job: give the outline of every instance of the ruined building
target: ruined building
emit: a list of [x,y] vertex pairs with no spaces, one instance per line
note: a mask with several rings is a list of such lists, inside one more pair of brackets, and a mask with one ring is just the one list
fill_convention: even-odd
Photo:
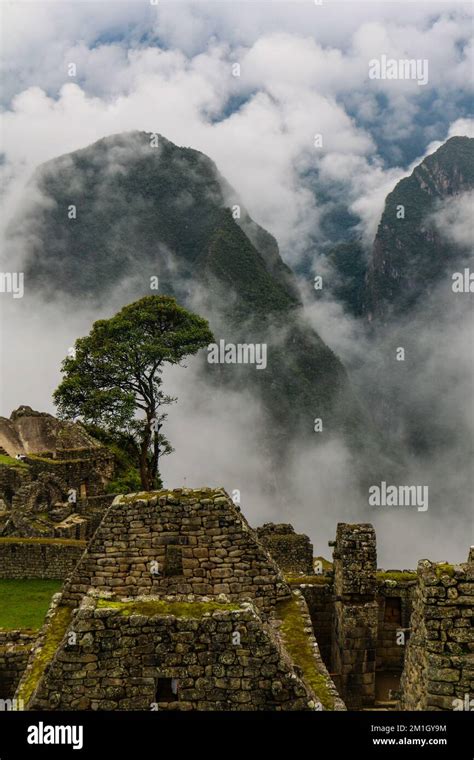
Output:
[[58,538],[84,540],[90,537],[113,498],[106,494],[106,488],[114,473],[114,455],[89,435],[80,424],[60,421],[48,414],[37,412],[25,406],[14,411],[9,419],[0,418],[0,537],[35,538]]
[[[0,700],[14,700],[25,709],[160,710],[361,710],[385,709],[432,710],[471,709],[474,649],[472,614],[474,595],[474,555],[460,566],[421,560],[417,571],[377,569],[375,529],[369,524],[337,524],[332,561],[314,557],[311,541],[288,524],[267,524],[253,531],[240,510],[223,489],[179,489],[115,497],[105,492],[114,470],[113,456],[78,425],[67,425],[23,407],[0,424],[0,578],[47,578],[63,580],[62,592],[55,595],[41,630],[0,630]],[[78,494],[75,501],[68,500],[72,489]]]
[[[20,682],[17,695],[29,709],[182,709],[213,710],[246,709],[308,710],[345,708],[321,658],[303,596],[290,590],[282,572],[259,541],[238,508],[223,490],[184,490],[120,497],[114,501],[51,611]],[[43,651],[52,653],[45,661]]]

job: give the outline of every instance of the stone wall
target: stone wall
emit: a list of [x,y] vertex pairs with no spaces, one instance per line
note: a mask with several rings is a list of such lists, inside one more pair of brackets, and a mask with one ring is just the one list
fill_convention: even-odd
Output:
[[26,461],[36,479],[40,473],[49,472],[56,475],[64,481],[68,487],[76,489],[78,497],[102,495],[108,483],[113,479],[115,467],[115,459],[113,454],[105,448],[95,448],[60,452],[61,458],[42,457],[35,455],[27,456]]
[[439,710],[468,709],[461,706],[469,702],[474,680],[474,631],[472,624],[474,601],[474,562],[456,566],[432,563],[424,559],[418,565],[418,585],[415,592],[411,622],[411,634],[407,647],[404,670],[401,681],[401,708],[407,710]]
[[268,611],[280,599],[289,596],[290,592],[277,566],[259,541],[238,508],[222,489],[177,490],[118,497],[106,513],[87,550],[64,591],[64,601],[76,607],[90,588],[112,592],[119,597],[144,595],[188,594],[216,596],[224,592],[231,600],[254,599],[259,607]]
[[76,507],[76,512],[87,520],[86,535],[87,539],[91,538],[103,518],[105,513],[112,503],[118,494],[106,494],[102,495],[93,496],[78,500]]
[[[298,675],[272,628],[263,621],[255,607],[250,604],[241,606],[195,598],[164,600],[150,597],[145,601],[112,602],[85,597],[64,633],[59,649],[34,688],[28,705],[28,709],[160,710],[305,710],[318,709],[316,697]],[[29,677],[27,672],[23,684],[24,692]],[[33,662],[28,672],[33,673]]]
[[333,670],[337,675],[337,683],[348,709],[359,709],[373,704],[375,697],[375,665],[377,634],[378,608],[375,600],[376,586],[376,543],[374,528],[368,524],[354,524],[338,523],[334,553],[334,586],[335,606],[332,642],[332,656]]
[[11,507],[12,499],[16,491],[31,480],[31,476],[27,467],[2,465],[1,465],[0,463],[0,499],[2,499],[7,507]]
[[260,527],[256,531],[259,539],[269,552],[275,561],[284,572],[289,574],[294,573],[313,574],[313,546],[308,536],[301,534],[296,534],[293,527],[289,524],[279,524],[267,523]]
[[85,541],[55,539],[34,539],[0,538],[0,578],[20,578],[65,579],[73,570],[87,546]]
[[6,630],[0,629],[0,700],[12,700],[21,677],[24,671],[37,634],[35,631],[21,630]]

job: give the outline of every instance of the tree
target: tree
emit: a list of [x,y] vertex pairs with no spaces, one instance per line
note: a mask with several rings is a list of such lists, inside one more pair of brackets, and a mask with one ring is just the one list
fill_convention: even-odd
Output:
[[214,340],[207,321],[181,307],[173,297],[152,295],[143,298],[125,307],[113,317],[95,322],[89,335],[76,341],[74,351],[62,362],[63,379],[53,395],[60,418],[81,418],[85,423],[99,425],[112,432],[132,435],[138,446],[141,487],[147,491],[160,486],[159,469],[160,457],[173,450],[161,431],[167,416],[163,411],[163,407],[177,400],[162,392],[162,373],[165,365],[179,365],[186,356],[194,354]]

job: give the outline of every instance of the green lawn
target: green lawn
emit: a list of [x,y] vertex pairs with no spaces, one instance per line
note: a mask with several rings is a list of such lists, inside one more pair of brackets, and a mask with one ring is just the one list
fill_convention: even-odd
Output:
[[16,459],[7,455],[0,454],[0,464],[3,465],[18,467],[23,468],[27,468],[28,466],[24,461]]
[[60,590],[62,586],[62,582],[58,580],[48,580],[34,579],[28,580],[0,579],[0,628],[9,629],[29,628],[38,629],[42,624],[53,594]]

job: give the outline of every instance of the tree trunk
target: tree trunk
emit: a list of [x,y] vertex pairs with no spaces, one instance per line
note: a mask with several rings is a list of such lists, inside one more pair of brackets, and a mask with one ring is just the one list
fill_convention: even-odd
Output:
[[148,491],[152,490],[152,483],[151,483],[148,460],[148,454],[150,439],[150,432],[149,421],[147,420],[140,449],[140,471],[141,485],[144,491]]

